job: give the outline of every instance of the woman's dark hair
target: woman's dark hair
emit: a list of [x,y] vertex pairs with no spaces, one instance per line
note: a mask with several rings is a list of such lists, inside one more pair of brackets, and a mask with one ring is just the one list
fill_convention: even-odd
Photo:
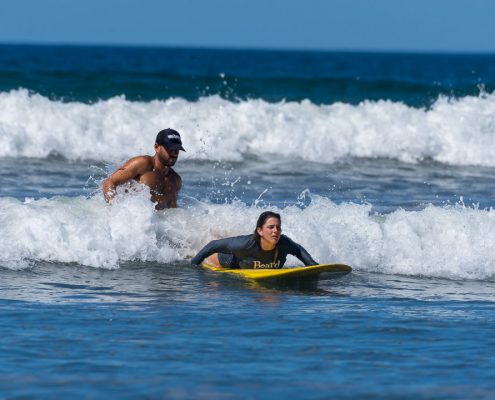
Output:
[[257,221],[256,227],[254,231],[254,236],[255,240],[259,242],[260,241],[260,237],[257,231],[258,228],[262,228],[266,221],[270,218],[274,218],[278,219],[281,224],[281,218],[280,214],[270,211],[266,211],[262,213],[261,213]]

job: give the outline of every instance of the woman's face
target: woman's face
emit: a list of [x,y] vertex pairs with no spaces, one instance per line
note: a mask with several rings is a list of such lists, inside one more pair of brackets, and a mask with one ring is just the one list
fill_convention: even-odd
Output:
[[270,248],[272,248],[277,244],[280,239],[281,231],[281,224],[280,220],[274,217],[272,217],[267,219],[261,228],[257,228],[257,232],[261,239],[260,240],[262,245],[264,244]]

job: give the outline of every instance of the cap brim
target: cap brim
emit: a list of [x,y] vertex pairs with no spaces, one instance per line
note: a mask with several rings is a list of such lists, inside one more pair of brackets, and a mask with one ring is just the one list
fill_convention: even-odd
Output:
[[176,144],[172,144],[168,146],[165,146],[167,150],[173,150],[171,151],[181,150],[185,152],[185,150],[182,145]]

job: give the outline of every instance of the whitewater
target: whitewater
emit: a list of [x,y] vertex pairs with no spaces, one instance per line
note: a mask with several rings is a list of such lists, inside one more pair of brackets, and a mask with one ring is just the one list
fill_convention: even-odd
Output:
[[[0,265],[9,268],[27,268],[37,261],[80,264],[100,268],[118,268],[120,263],[135,261],[169,264],[191,258],[208,241],[224,237],[245,234],[263,208],[245,204],[239,201],[231,204],[216,204],[191,200],[189,205],[177,209],[156,212],[149,200],[149,193],[143,188],[142,192],[120,196],[110,208],[100,196],[69,198],[65,197],[19,200],[11,198],[0,199],[2,233],[0,237]],[[383,215],[371,212],[371,206],[350,203],[337,205],[329,199],[314,195],[306,208],[292,206],[281,209],[274,207],[269,208],[283,214],[283,230],[297,242],[306,244],[315,258],[324,262],[344,262],[354,266],[356,272],[362,271],[457,279],[485,280],[495,277],[495,256],[491,248],[495,238],[495,211],[477,209],[460,204],[442,207],[428,206],[420,211],[399,210]],[[299,265],[293,258],[289,264]]]
[[[123,96],[88,103],[54,100],[24,89],[0,93],[0,157],[6,163],[20,157],[29,166],[36,159],[49,168],[37,180],[49,179],[51,160],[57,160],[65,170],[81,164],[93,164],[92,171],[78,171],[73,196],[63,195],[63,182],[52,184],[52,196],[15,196],[21,185],[0,199],[0,265],[9,269],[29,268],[39,262],[72,263],[99,268],[111,269],[132,261],[170,264],[190,259],[208,240],[247,233],[260,211],[272,209],[284,215],[284,229],[289,236],[310,248],[313,256],[322,262],[345,262],[360,271],[453,279],[488,280],[495,276],[495,263],[491,245],[494,241],[494,211],[486,203],[486,188],[482,187],[478,196],[483,201],[464,204],[463,196],[476,195],[476,180],[469,176],[461,182],[461,166],[495,167],[495,95],[486,93],[455,99],[440,96],[429,108],[417,108],[386,100],[368,101],[355,105],[340,103],[320,106],[309,101],[271,103],[260,99],[230,101],[215,95],[192,101],[176,98],[146,102],[130,101]],[[111,208],[103,201],[99,184],[118,165],[133,155],[150,153],[156,132],[167,125],[181,131],[186,151],[178,162],[188,166],[193,188],[188,191],[187,184],[178,210],[154,211],[146,187],[133,194],[122,194]],[[397,171],[411,165],[420,168],[425,162],[454,167],[456,171],[429,172],[429,179],[439,174],[444,178],[437,190],[414,181],[415,171],[403,178],[416,188],[404,195],[418,200],[411,205],[401,194],[400,185],[393,189]],[[346,179],[362,178],[356,185],[368,187],[368,193],[339,196],[338,185],[343,188],[344,171],[361,163],[360,158],[369,162],[382,183],[378,183],[368,167]],[[447,194],[440,194],[450,174],[460,183]],[[294,166],[303,178],[296,182],[292,176]],[[272,170],[277,170],[273,182],[264,178]],[[270,202],[262,200],[266,192],[274,193]],[[206,168],[211,173],[210,177],[198,171]],[[381,209],[380,205],[391,199],[391,204]],[[387,165],[386,160],[395,160],[399,164]],[[303,162],[315,163],[304,169]],[[342,164],[341,170],[328,172]],[[481,171],[481,179],[490,171]]]
[[88,103],[53,100],[25,89],[0,92],[0,157],[27,157],[44,158],[56,155],[72,161],[88,159],[120,162],[133,155],[148,152],[158,131],[164,127],[173,127],[182,133],[187,151],[182,159],[240,161],[252,154],[267,159],[274,155],[330,164],[347,157],[389,158],[408,163],[418,163],[429,160],[450,165],[495,166],[495,94],[482,92],[478,95],[459,98],[440,97],[428,108],[419,108],[388,100],[366,101],[353,105],[339,102],[326,105],[317,105],[310,100],[271,103],[261,99],[230,101],[215,95],[201,98],[197,101],[174,98],[144,102],[126,100],[125,95]]

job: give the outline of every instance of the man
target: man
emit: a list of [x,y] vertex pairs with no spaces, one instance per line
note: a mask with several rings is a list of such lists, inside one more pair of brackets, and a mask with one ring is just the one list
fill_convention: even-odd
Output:
[[172,168],[177,160],[180,150],[185,151],[182,145],[180,134],[174,130],[169,128],[161,131],[157,135],[154,147],[155,153],[154,157],[145,155],[132,158],[125,163],[108,178],[104,181],[102,186],[105,199],[110,204],[116,194],[116,187],[124,184],[133,180],[146,185],[150,188],[151,197],[151,201],[156,203],[155,208],[159,210],[166,208],[177,208],[177,195],[182,186],[182,182],[181,178]]

